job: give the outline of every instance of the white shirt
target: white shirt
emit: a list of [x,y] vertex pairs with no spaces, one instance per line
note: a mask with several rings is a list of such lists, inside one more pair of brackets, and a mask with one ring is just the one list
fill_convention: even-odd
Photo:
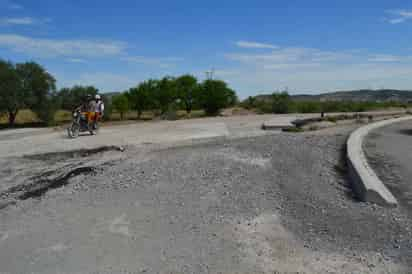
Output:
[[104,105],[103,101],[99,101],[96,105],[96,107],[95,111],[101,113],[105,112],[104,111]]

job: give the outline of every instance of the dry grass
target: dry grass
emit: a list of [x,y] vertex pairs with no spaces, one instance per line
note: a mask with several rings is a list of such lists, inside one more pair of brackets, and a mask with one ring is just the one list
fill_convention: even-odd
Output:
[[[23,109],[25,110],[20,110],[17,115],[15,123],[18,125],[30,124],[39,123],[41,122],[38,118],[36,114],[32,111],[28,109]],[[61,123],[68,122],[71,120],[71,112],[62,110],[60,110],[56,112],[55,116],[55,120],[57,123]],[[8,119],[7,115],[4,115],[0,117],[0,124],[6,124],[8,123]]]
[[[205,117],[205,112],[202,110],[196,110],[192,111],[190,115],[185,111],[183,110],[178,110],[176,113],[177,118],[180,119],[185,119],[198,118]],[[140,120],[142,120],[146,121],[155,119],[159,114],[159,113],[151,111],[146,111],[141,114]],[[125,114],[124,120],[138,120],[137,117],[137,112],[135,111],[129,111],[129,112]],[[120,113],[116,112],[113,112],[111,116],[111,121],[120,121]]]
[[[40,122],[40,121],[35,113],[30,110],[26,109],[24,110],[20,110],[17,115],[16,120],[16,124],[21,124],[36,123]],[[8,119],[7,115],[4,115],[0,117],[0,124],[6,124],[8,123]]]
[[193,110],[189,115],[186,111],[182,110],[178,110],[177,113],[178,120],[179,119],[185,119],[198,118],[205,117],[205,112],[202,110]]
[[60,110],[55,113],[55,119],[56,123],[59,123],[70,122],[72,118],[72,115],[70,111]]
[[[153,120],[155,117],[154,113],[150,111],[147,111],[143,112],[140,118],[140,120]],[[124,115],[124,120],[137,120],[137,112],[135,111],[130,111]],[[110,120],[113,121],[120,121],[120,113],[116,112],[113,112],[110,117]]]

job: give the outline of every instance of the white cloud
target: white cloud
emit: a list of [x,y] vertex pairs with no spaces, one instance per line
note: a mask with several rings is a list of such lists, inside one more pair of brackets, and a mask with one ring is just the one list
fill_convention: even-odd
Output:
[[[236,70],[232,70],[228,69],[227,70],[223,69],[219,70],[215,70],[213,71],[214,73],[217,77],[221,77],[234,76],[239,74],[240,72]],[[205,74],[203,71],[203,75]]]
[[76,63],[86,63],[86,60],[79,58],[70,58],[66,60],[67,62]]
[[397,24],[402,23],[408,20],[412,19],[412,11],[406,10],[391,10],[386,12],[391,14],[396,18],[393,18],[387,19],[388,22],[392,24]]
[[404,61],[409,59],[410,61],[411,57],[407,56],[399,56],[382,54],[378,54],[370,57],[368,59],[369,62],[399,62]]
[[262,54],[257,54],[243,53],[227,54],[226,57],[231,60],[236,61],[263,66],[271,65],[286,64],[291,64],[295,63],[300,64],[308,63],[329,62],[340,60],[346,60],[352,58],[352,53],[344,52],[320,51],[322,50],[308,48],[290,47],[285,48],[281,48],[271,51],[273,52]]
[[260,49],[274,49],[278,48],[277,46],[270,44],[256,42],[248,41],[237,41],[236,44],[238,47],[243,48]]
[[133,63],[148,65],[154,66],[158,66],[162,68],[167,68],[174,65],[176,62],[180,62],[184,60],[183,58],[175,57],[170,57],[156,58],[141,56],[126,56],[128,57],[123,57],[122,60],[125,61]]
[[23,6],[22,6],[18,4],[12,4],[8,7],[11,9],[18,10],[23,9]]
[[35,23],[36,22],[33,18],[29,17],[16,17],[14,18],[8,17],[4,18],[0,18],[0,25],[31,25]]
[[64,40],[31,38],[30,37],[12,34],[0,34],[0,47],[7,48],[15,52],[23,53],[32,57],[56,57],[60,56],[73,57],[93,57],[112,56],[122,54],[126,48],[126,44],[122,42],[110,41],[103,41],[103,42],[88,40]]
[[128,75],[111,73],[103,72],[98,72],[96,73],[85,73],[81,74],[77,80],[63,81],[63,84],[67,86],[72,86],[77,84],[80,85],[91,85],[96,86],[99,90],[103,92],[110,91],[121,91],[126,90],[133,86],[137,85],[142,79]]
[[412,11],[401,10],[400,12],[399,10],[399,15],[402,15],[400,16],[405,17],[412,18]]
[[388,22],[392,24],[397,24],[402,23],[406,21],[406,18],[397,18],[393,19],[389,19]]
[[15,25],[25,25],[27,26],[32,25],[36,25],[50,23],[52,20],[50,18],[40,19],[29,17],[3,17],[5,18],[0,18],[0,26]]
[[385,87],[405,89],[410,89],[412,85],[410,78],[412,71],[412,56],[407,56],[384,54],[373,54],[365,50],[339,51],[328,51],[317,49],[294,47],[279,48],[264,54],[250,54],[250,52],[226,54],[226,58],[232,62],[228,64],[236,74],[227,74],[223,79],[230,82],[239,93],[240,97],[244,98],[256,92],[261,91],[269,92],[286,87],[290,88],[291,92],[312,92],[316,93],[332,90],[366,88],[372,87],[376,88]]
[[6,8],[14,10],[19,10],[23,9],[23,6],[13,1],[9,0],[0,0],[0,6],[4,6]]
[[292,69],[282,69],[276,70],[243,68],[240,74],[226,76],[224,80],[229,81],[238,92],[241,98],[245,98],[258,92],[264,92],[268,93],[288,87],[291,93],[317,93],[330,91],[366,88],[380,88],[382,87],[404,89],[410,89],[412,85],[410,78],[412,71],[412,66],[395,65],[386,63],[380,64],[368,64],[338,65],[332,64],[315,67],[299,67]]
[[296,63],[292,63],[294,64],[272,64],[264,65],[263,68],[267,70],[292,70],[305,68],[309,69],[310,68],[319,67],[322,65],[319,63],[300,63],[302,64]]

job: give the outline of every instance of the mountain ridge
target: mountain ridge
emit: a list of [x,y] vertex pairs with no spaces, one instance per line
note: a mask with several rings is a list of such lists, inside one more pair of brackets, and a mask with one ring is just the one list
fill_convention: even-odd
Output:
[[[401,102],[408,101],[412,101],[412,90],[383,89],[377,90],[366,89],[357,90],[339,91],[317,94],[302,94],[290,95],[292,100],[299,101],[370,101],[377,102],[396,101]],[[261,94],[254,97],[258,100],[266,101],[271,99],[271,94]]]

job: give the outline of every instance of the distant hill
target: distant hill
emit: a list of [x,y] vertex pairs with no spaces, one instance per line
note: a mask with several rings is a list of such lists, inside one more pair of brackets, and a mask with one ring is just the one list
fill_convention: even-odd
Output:
[[[381,102],[390,101],[405,102],[412,101],[412,90],[401,90],[384,89],[380,90],[362,90],[344,91],[340,91],[315,95],[307,95],[303,94],[295,95],[291,95],[292,99],[298,101],[366,101]],[[255,98],[260,101],[267,101],[271,100],[271,95],[259,95]]]

